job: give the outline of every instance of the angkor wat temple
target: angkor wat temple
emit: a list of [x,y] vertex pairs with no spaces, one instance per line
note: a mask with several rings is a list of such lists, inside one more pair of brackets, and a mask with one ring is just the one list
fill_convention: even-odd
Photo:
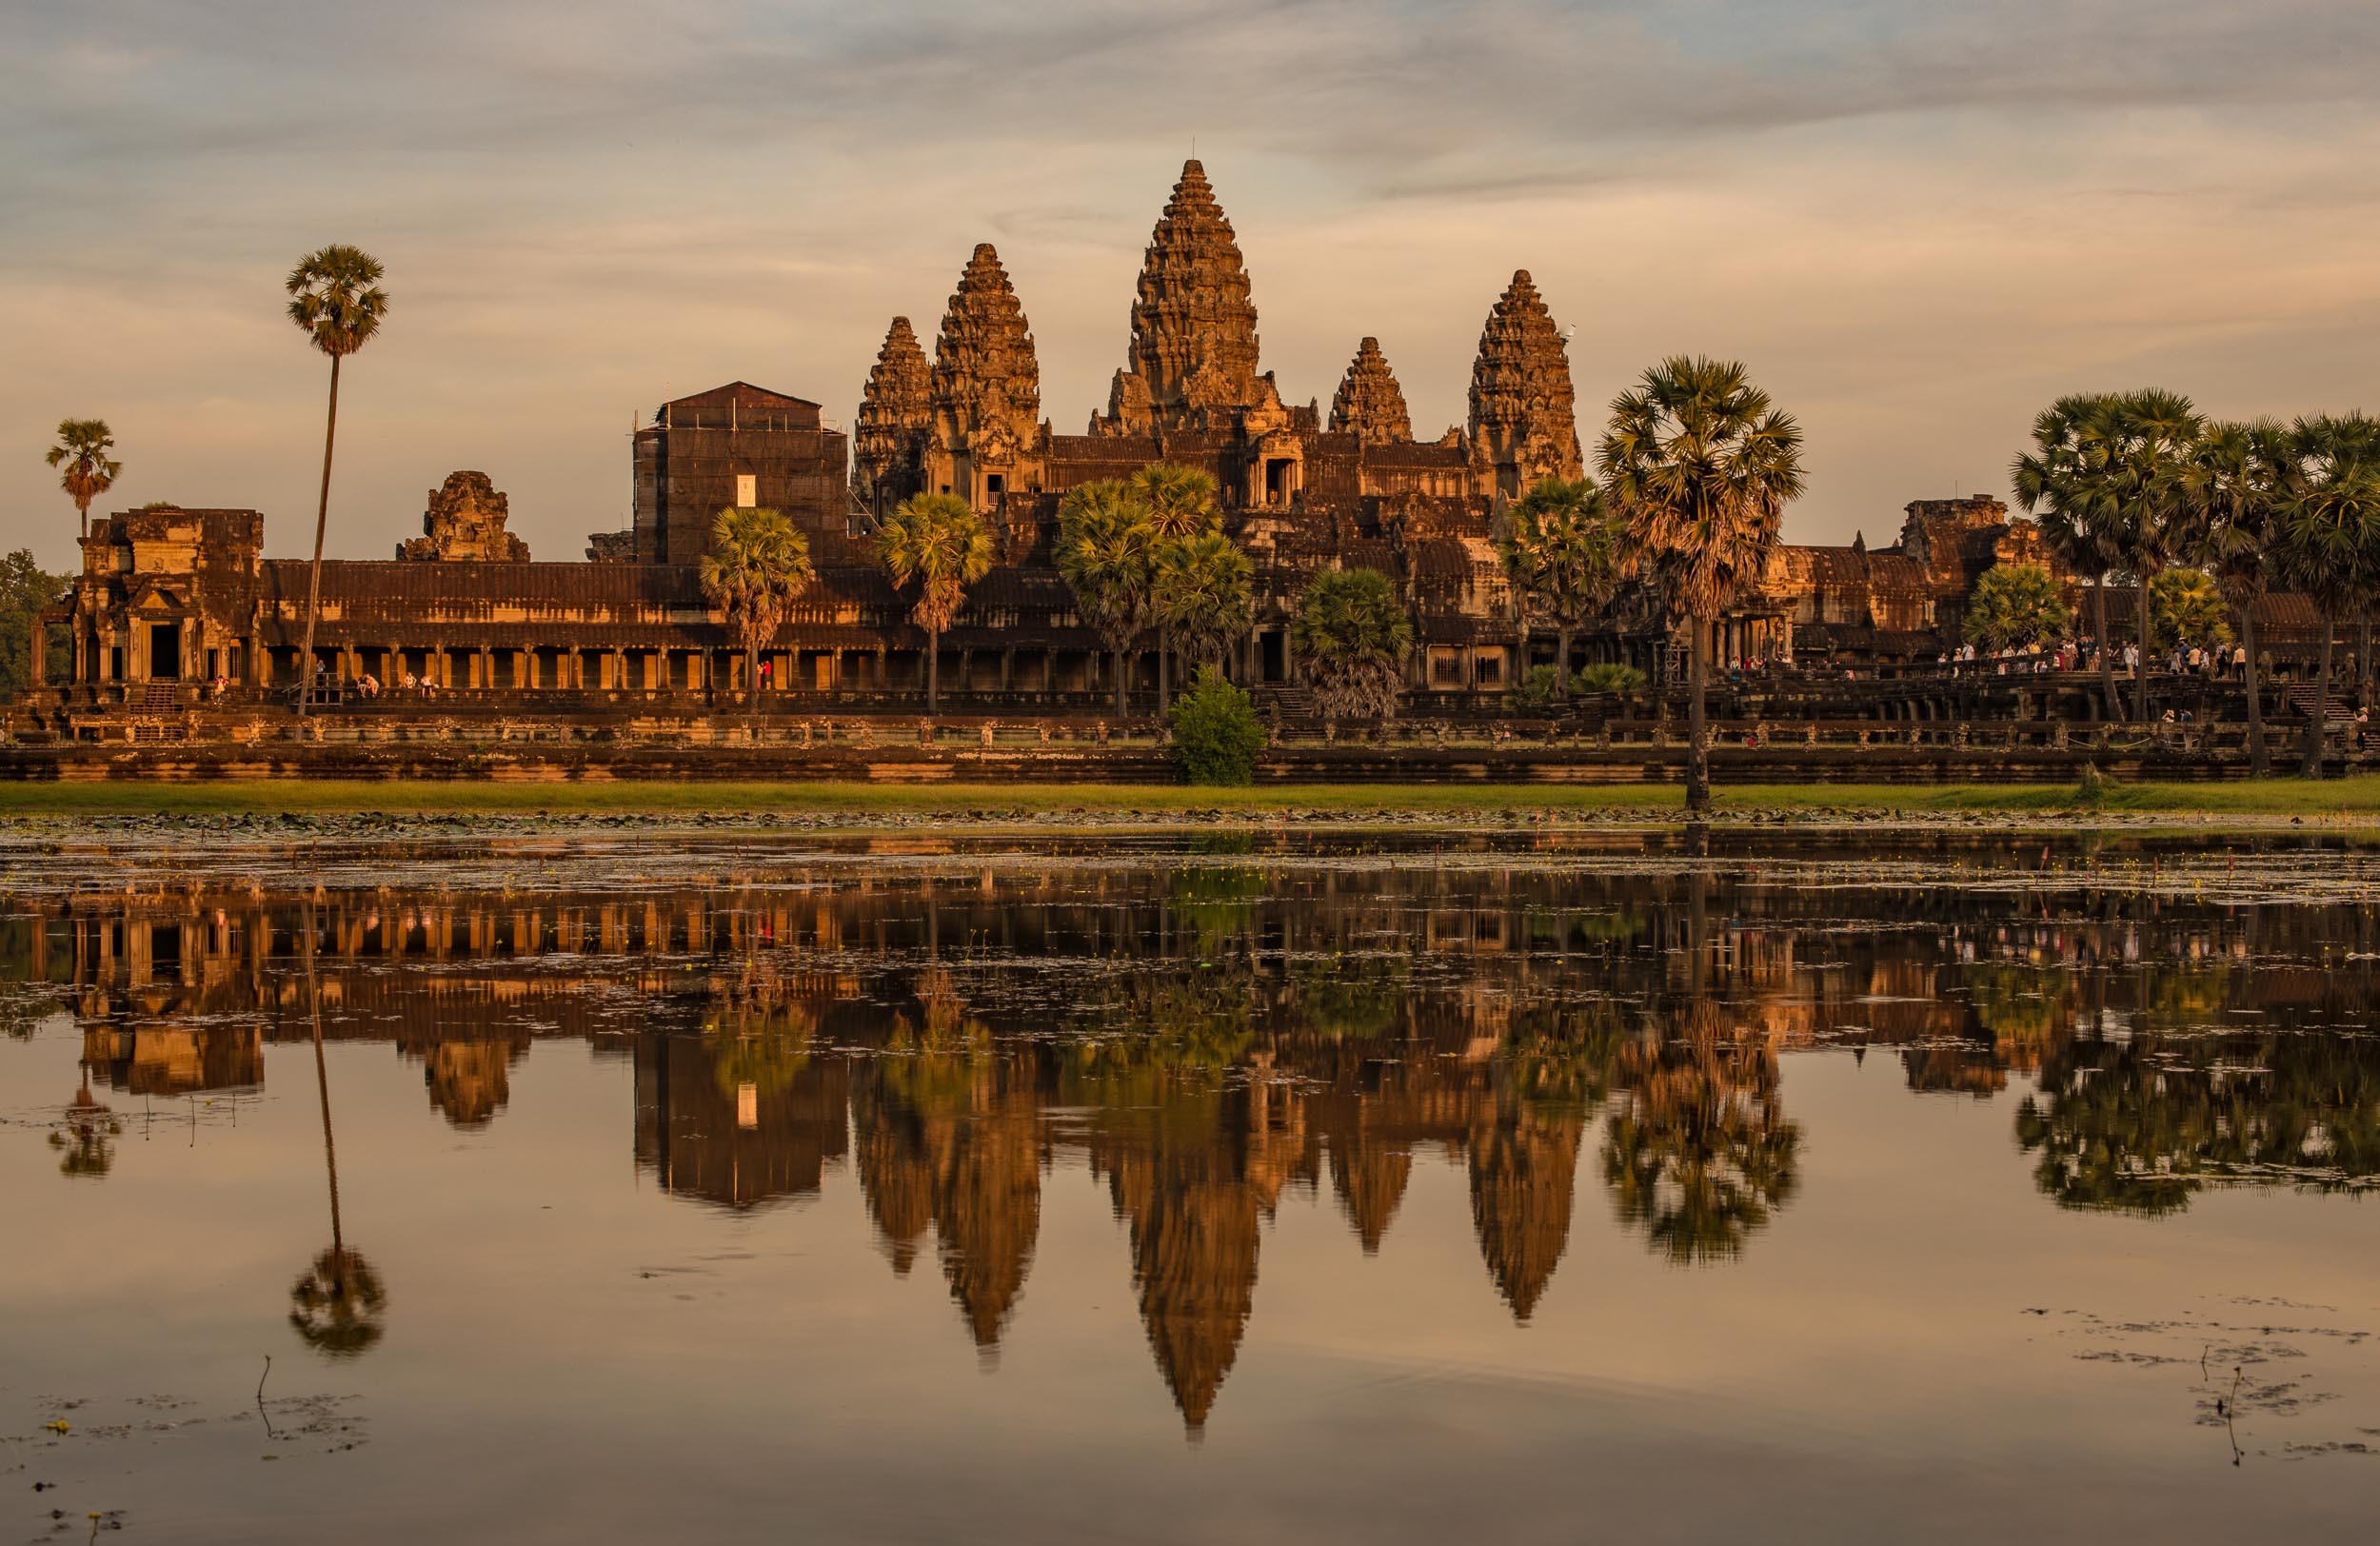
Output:
[[[1048,556],[1060,499],[1068,488],[1169,458],[1213,474],[1228,532],[1256,560],[1259,605],[1232,674],[1259,688],[1296,683],[1286,628],[1298,594],[1318,569],[1369,565],[1395,578],[1418,630],[1408,702],[1417,711],[1496,703],[1524,665],[1552,658],[1552,639],[1518,619],[1492,542],[1500,505],[1543,477],[1584,471],[1564,335],[1526,270],[1516,272],[1485,312],[1463,425],[1418,439],[1399,384],[1377,338],[1361,338],[1329,405],[1289,403],[1261,361],[1250,279],[1230,223],[1194,159],[1155,225],[1130,311],[1130,354],[1081,434],[1060,434],[1043,416],[1035,342],[1024,308],[990,244],[976,247],[944,310],[929,361],[908,319],[893,318],[848,441],[810,401],[739,382],[664,405],[633,438],[633,524],[592,538],[585,562],[536,562],[506,528],[507,500],[483,472],[456,472],[429,496],[422,530],[386,561],[326,563],[317,656],[339,679],[417,677],[450,692],[665,693],[748,686],[723,622],[702,599],[695,566],[721,507],[751,504],[783,508],[808,535],[820,576],[766,656],[765,688],[849,704],[904,708],[923,684],[925,638],[874,560],[871,532],[883,511],[919,489],[962,495],[991,522],[999,558],[942,641],[944,689],[991,712],[1098,706],[1105,665]],[[298,680],[307,564],[263,557],[263,517],[253,510],[151,507],[93,522],[74,589],[44,617],[71,635],[72,661],[46,663],[60,706],[189,703],[216,680],[251,698]],[[1947,644],[1976,576],[1995,563],[2040,558],[2034,528],[1982,497],[1913,503],[1893,547],[1786,545],[1726,616],[1720,658],[1928,660]],[[1657,664],[1671,630],[1639,603],[1577,641],[1578,656]]]

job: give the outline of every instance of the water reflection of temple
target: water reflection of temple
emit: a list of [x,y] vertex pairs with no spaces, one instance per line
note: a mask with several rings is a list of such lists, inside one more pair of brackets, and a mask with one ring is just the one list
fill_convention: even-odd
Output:
[[[261,1084],[267,1044],[310,1036],[298,970],[309,927],[327,1039],[389,1043],[456,1127],[500,1122],[537,1041],[567,1038],[622,1060],[632,1085],[635,1160],[668,1196],[736,1211],[819,1195],[847,1160],[892,1273],[932,1256],[967,1340],[989,1357],[1026,1300],[1049,1178],[1073,1155],[1112,1206],[1153,1362],[1191,1429],[1211,1420],[1257,1305],[1266,1223],[1285,1194],[1324,1191],[1367,1253],[1393,1235],[1420,1157],[1461,1169],[1484,1282],[1518,1321],[1543,1313],[1572,1245],[1580,1181],[1646,1247],[1682,1263],[1729,1259],[1792,1203],[1799,1132],[1780,1095],[1780,1052],[1835,1045],[1897,1054],[1910,1089],[1977,1097],[2037,1082],[2018,1120],[2044,1192],[2066,1205],[2171,1209],[2202,1186],[2258,1179],[2362,1187],[2380,1168],[2366,917],[2196,907],[2112,893],[2044,906],[2037,897],[1890,898],[1669,874],[1553,874],[1525,865],[1268,870],[1253,863],[969,871],[924,845],[908,869],[781,871],[764,887],[703,884],[592,896],[382,891],[301,900],[208,888],[79,898],[0,922],[0,958],[68,993],[93,1082],[115,1091],[182,1093]],[[2362,1039],[2282,1038],[2282,1027],[2354,1028]]]

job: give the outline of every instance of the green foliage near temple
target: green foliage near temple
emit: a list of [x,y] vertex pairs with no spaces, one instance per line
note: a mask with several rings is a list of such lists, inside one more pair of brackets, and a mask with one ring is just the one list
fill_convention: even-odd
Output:
[[[0,701],[39,684],[31,682],[30,651],[34,614],[59,599],[69,585],[69,577],[43,572],[30,550],[21,548],[0,558]],[[58,644],[63,645],[65,630],[55,630]]]
[[1550,679],[1556,697],[1564,695],[1572,635],[1607,606],[1629,571],[1626,522],[1592,481],[1550,477],[1541,481],[1512,506],[1497,548],[1526,618],[1552,626],[1557,637],[1557,666]]
[[1245,638],[1252,624],[1254,566],[1247,555],[1218,530],[1184,538],[1161,541],[1154,550],[1153,589],[1157,613],[1173,644],[1193,665],[1220,665],[1234,643]]
[[1597,662],[1583,666],[1572,677],[1571,689],[1579,694],[1630,693],[1643,691],[1649,680],[1644,671],[1635,666],[1616,662]]
[[940,635],[949,627],[963,601],[965,588],[988,573],[994,557],[991,535],[982,517],[963,500],[948,494],[918,494],[905,501],[887,518],[878,535],[879,558],[897,590],[916,585],[918,595],[910,616],[929,635],[926,655],[929,712],[938,707],[938,662]]
[[794,604],[816,578],[807,538],[781,510],[765,507],[722,508],[714,523],[712,548],[700,562],[700,583],[705,599],[721,610],[744,647],[747,668],[746,686],[757,685],[757,654],[772,643]]
[[1252,783],[1254,755],[1263,746],[1266,736],[1250,695],[1211,666],[1201,670],[1193,688],[1170,708],[1174,757],[1185,780],[1193,784],[1239,786]]
[[1393,713],[1413,640],[1413,628],[1390,578],[1375,569],[1329,570],[1318,576],[1303,595],[1291,632],[1307,681],[1327,716],[1385,717]]
[[2003,564],[1987,570],[1973,591],[1963,631],[1968,641],[1985,649],[1996,650],[2065,638],[2071,626],[2072,615],[2061,587],[2045,566]]
[[1147,626],[1151,613],[1156,539],[1144,501],[1128,483],[1101,480],[1069,489],[1061,501],[1053,559],[1072,592],[1083,622],[1100,634],[1113,659],[1118,715],[1127,713],[1124,656]]
[[2152,638],[2160,648],[2195,645],[2210,646],[2231,644],[2234,636],[2230,620],[2231,610],[2214,580],[2206,572],[2192,568],[2169,568],[2157,576],[2151,585]]

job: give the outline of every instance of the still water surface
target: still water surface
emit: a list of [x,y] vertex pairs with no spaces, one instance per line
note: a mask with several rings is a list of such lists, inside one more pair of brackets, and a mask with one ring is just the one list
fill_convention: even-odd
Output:
[[2313,841],[1783,833],[1497,837],[1274,832],[1220,836],[752,841],[587,835],[419,842],[23,844],[0,879],[1,1533],[178,1541],[1865,1539],[2370,1539],[2380,1515],[2379,857]]

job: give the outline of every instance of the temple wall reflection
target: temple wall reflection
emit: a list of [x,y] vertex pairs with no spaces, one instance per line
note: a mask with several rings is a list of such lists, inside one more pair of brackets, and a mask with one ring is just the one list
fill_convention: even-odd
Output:
[[1193,1432],[1213,1415],[1258,1304],[1264,1227],[1286,1193],[1323,1191],[1367,1254],[1394,1231],[1419,1156],[1462,1169],[1483,1279],[1518,1321],[1537,1313],[1569,1254],[1580,1186],[1649,1251],[1682,1267],[1741,1257],[1798,1195],[1801,1138],[1779,1071],[1783,1054],[1831,1046],[1895,1054],[1911,1092],[2012,1100],[2013,1134],[2054,1203],[2167,1214],[2211,1183],[2369,1187],[2380,1165],[2380,1056],[2372,1033],[2374,919],[2361,909],[2222,908],[2111,891],[2045,903],[2030,895],[1863,894],[1743,879],[1378,863],[1300,869],[1229,860],[1140,867],[778,867],[761,878],[581,895],[382,888],[307,899],[216,887],[71,896],[0,922],[0,961],[64,994],[81,1029],[85,1085],[60,1121],[69,1174],[105,1175],[109,1091],[165,1096],[261,1088],[268,1044],[309,1039],[307,942],[327,1041],[387,1043],[443,1121],[483,1131],[537,1095],[527,1060],[538,1041],[575,1041],[625,1063],[635,1165],[670,1198],[739,1212],[817,1197],[847,1160],[889,1271],[904,1276],[931,1250],[966,1338],[991,1357],[1028,1293],[1048,1180],[1061,1156],[1081,1160],[1113,1208],[1153,1363]]

